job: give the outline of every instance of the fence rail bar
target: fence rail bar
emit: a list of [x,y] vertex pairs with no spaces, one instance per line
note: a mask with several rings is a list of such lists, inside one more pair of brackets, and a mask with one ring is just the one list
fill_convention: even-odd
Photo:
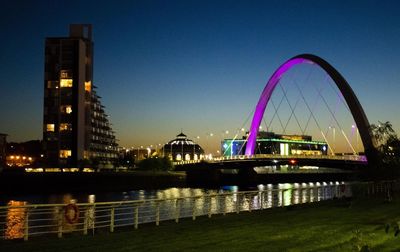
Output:
[[142,223],[154,223],[158,226],[160,222],[170,220],[179,223],[180,218],[191,218],[195,221],[198,216],[206,216],[210,218],[216,214],[239,213],[245,211],[260,210],[273,207],[284,207],[289,204],[300,204],[351,195],[351,186],[362,185],[367,196],[379,195],[388,196],[395,186],[399,187],[399,183],[393,183],[393,181],[383,181],[379,183],[327,183],[294,187],[290,189],[286,188],[249,191],[215,193],[193,196],[164,199],[155,199],[120,201],[114,202],[82,203],[76,203],[79,215],[72,220],[66,217],[66,204],[39,204],[11,206],[0,206],[0,240],[7,239],[22,239],[26,241],[32,236],[47,234],[56,234],[60,239],[65,233],[78,232],[87,236],[89,230],[94,231],[101,228],[108,228],[109,232],[114,232],[117,227],[132,226],[137,230]]

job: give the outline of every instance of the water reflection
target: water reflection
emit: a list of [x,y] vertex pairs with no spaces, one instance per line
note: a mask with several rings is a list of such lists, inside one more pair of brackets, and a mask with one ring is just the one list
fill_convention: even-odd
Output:
[[5,239],[14,239],[23,238],[24,236],[24,230],[25,230],[24,226],[26,218],[26,209],[24,208],[19,208],[17,207],[24,206],[28,203],[21,201],[15,201],[11,200],[7,205],[12,207],[8,209],[6,220]]
[[[41,213],[37,213],[33,208],[29,212],[30,222],[36,222],[35,218],[52,220],[53,232],[60,232],[60,226],[63,233],[81,229],[85,232],[98,227],[98,222],[109,223],[109,210],[105,211],[103,206],[96,206],[94,202],[128,201],[135,200],[160,199],[164,201],[148,201],[138,204],[139,214],[139,223],[154,222],[157,217],[156,212],[159,208],[159,220],[168,220],[177,218],[226,213],[241,211],[247,211],[312,202],[343,196],[344,192],[349,197],[350,189],[342,191],[343,182],[329,182],[303,183],[261,184],[253,188],[240,188],[236,186],[226,186],[214,190],[194,188],[170,188],[162,190],[141,190],[115,193],[93,194],[81,194],[75,195],[71,194],[51,195],[47,197],[47,201],[38,203],[62,203],[66,204],[77,203],[89,203],[88,205],[79,207],[81,221],[79,226],[66,222],[64,218],[64,208],[60,206],[52,207]],[[6,239],[24,238],[24,225],[27,215],[26,208],[9,208],[7,210],[4,230]],[[115,208],[116,224],[129,225],[133,222],[134,206],[127,208]],[[8,206],[25,206],[29,202],[10,200]],[[36,204],[39,200],[32,196],[29,196]],[[43,230],[31,230],[40,232]]]

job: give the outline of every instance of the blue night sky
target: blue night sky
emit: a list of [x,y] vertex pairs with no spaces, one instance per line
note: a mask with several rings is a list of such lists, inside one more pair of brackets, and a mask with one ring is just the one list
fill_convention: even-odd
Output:
[[[330,62],[348,81],[357,95],[371,123],[382,121],[391,121],[396,131],[400,131],[400,122],[397,111],[400,106],[400,62],[400,26],[400,1],[171,1],[116,1],[105,3],[98,1],[16,1],[2,2],[0,32],[1,36],[0,71],[0,132],[9,134],[8,141],[22,141],[42,138],[44,50],[45,37],[67,36],[69,23],[93,23],[95,48],[94,82],[122,146],[133,146],[163,143],[177,135],[181,129],[191,138],[200,137],[199,143],[216,150],[218,141],[225,130],[233,131],[241,126],[253,109],[266,82],[277,67],[289,58],[302,53],[316,54]],[[211,132],[215,133],[214,139],[205,136]]]

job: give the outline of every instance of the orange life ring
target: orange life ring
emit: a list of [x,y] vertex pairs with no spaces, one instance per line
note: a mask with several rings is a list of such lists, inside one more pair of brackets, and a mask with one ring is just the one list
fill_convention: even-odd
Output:
[[[65,206],[65,208],[64,215],[66,220],[69,224],[73,224],[77,222],[79,217],[79,209],[77,205],[75,204],[69,204]],[[73,214],[70,213],[73,212]]]

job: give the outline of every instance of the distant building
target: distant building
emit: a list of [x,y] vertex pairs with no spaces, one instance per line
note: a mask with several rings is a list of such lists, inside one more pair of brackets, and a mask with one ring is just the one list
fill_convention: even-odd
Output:
[[[301,135],[288,135],[276,134],[272,132],[267,132],[261,131],[258,135],[256,142],[255,154],[266,154],[289,155],[327,155],[328,147],[327,142],[317,141],[313,141],[311,136]],[[222,156],[244,155],[246,147],[246,135],[241,139],[224,139],[221,144],[221,152]]]
[[70,32],[69,37],[46,38],[45,47],[44,107],[43,128],[44,154],[48,166],[55,167],[76,167],[83,164],[91,163],[96,166],[111,168],[114,160],[118,158],[116,139],[107,115],[93,84],[93,52],[92,29],[91,25],[79,24],[70,26]]
[[164,156],[168,156],[174,161],[183,161],[196,160],[203,159],[204,154],[204,150],[197,144],[191,140],[187,138],[186,134],[180,133],[176,138],[170,141],[166,144],[163,147],[160,151]]
[[42,141],[38,140],[32,140],[24,142],[17,143],[15,142],[11,142],[7,144],[7,153],[6,162],[8,166],[13,167],[28,167],[39,166],[43,167]]
[[7,139],[6,141],[7,134],[4,134],[0,133],[0,169],[5,166],[6,158],[6,153],[7,143]]

